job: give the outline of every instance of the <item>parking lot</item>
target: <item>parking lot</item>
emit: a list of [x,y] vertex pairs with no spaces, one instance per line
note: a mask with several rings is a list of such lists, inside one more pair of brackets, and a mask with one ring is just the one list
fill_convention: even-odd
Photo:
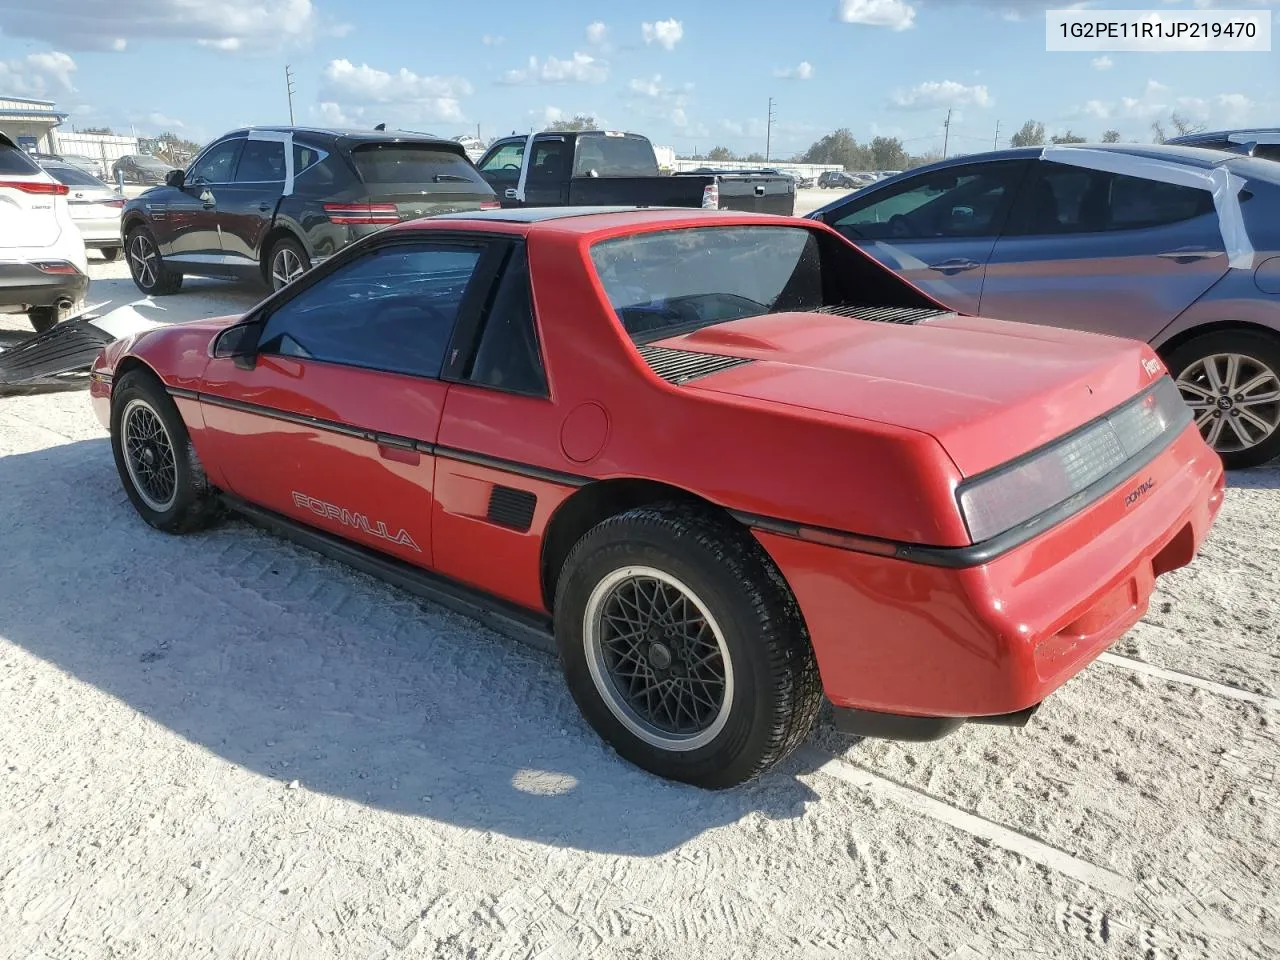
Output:
[[[1163,578],[1149,614],[1115,648],[1051,698],[1023,731],[972,725],[937,743],[849,742],[824,724],[799,753],[756,784],[719,794],[653,779],[612,755],[582,721],[551,658],[236,521],[181,539],[144,526],[123,494],[107,441],[81,390],[0,400],[0,699],[0,957],[700,957],[851,956],[920,957],[1268,958],[1280,951],[1275,851],[1280,840],[1280,648],[1277,644],[1280,468],[1232,474],[1222,515],[1196,563]],[[196,279],[175,297],[141,300],[123,264],[94,262],[89,302],[162,322],[243,311],[261,291]],[[807,191],[798,213],[835,197],[832,191]],[[0,320],[0,336],[23,329],[17,317]]]

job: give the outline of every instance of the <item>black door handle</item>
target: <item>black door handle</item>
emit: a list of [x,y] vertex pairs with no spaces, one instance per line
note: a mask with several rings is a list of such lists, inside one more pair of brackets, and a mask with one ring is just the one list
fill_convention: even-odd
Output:
[[928,268],[948,274],[970,270],[981,266],[980,262],[966,258],[954,258],[934,264],[930,264]]
[[1188,263],[1205,259],[1215,258],[1223,255],[1223,251],[1216,251],[1203,248],[1182,248],[1157,254],[1157,256],[1166,259],[1171,259],[1179,263]]
[[263,202],[258,205],[259,212],[267,212],[271,209],[270,204]]

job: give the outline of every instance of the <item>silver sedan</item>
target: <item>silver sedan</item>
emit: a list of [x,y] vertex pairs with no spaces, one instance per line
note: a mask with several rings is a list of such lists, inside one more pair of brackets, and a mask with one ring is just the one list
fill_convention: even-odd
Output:
[[98,250],[106,261],[115,261],[121,252],[121,215],[125,200],[118,191],[79,167],[68,163],[55,161],[41,161],[41,167],[70,189],[67,198],[71,216],[82,234],[86,248]]

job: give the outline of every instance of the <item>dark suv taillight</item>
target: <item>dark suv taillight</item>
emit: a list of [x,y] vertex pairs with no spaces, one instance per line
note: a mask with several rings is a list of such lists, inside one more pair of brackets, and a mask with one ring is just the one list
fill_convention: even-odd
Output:
[[330,221],[336,224],[353,225],[386,225],[400,222],[400,216],[396,205],[391,203],[324,203],[324,210]]

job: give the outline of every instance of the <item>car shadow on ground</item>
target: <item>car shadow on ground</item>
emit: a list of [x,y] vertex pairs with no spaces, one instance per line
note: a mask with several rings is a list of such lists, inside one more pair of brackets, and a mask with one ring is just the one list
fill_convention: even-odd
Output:
[[1280,489],[1280,458],[1266,465],[1249,469],[1229,471],[1227,475],[1227,485],[1231,488],[1262,490]]
[[715,793],[659,780],[618,759],[586,726],[567,691],[553,658],[235,520],[186,538],[167,535],[145,526],[124,497],[105,438],[0,457],[0,636],[123,703],[200,747],[267,778],[373,807],[536,842],[616,854],[651,855],[672,849],[704,832],[757,814],[773,820],[798,817],[815,794],[797,778],[805,761],[794,757],[754,784]]
[[268,291],[254,284],[193,277],[186,278],[180,292],[162,297],[144,296],[129,277],[93,279],[86,297],[86,305],[93,307],[92,313],[104,316],[120,311],[133,312],[145,321],[166,324],[243,313],[267,297]]

